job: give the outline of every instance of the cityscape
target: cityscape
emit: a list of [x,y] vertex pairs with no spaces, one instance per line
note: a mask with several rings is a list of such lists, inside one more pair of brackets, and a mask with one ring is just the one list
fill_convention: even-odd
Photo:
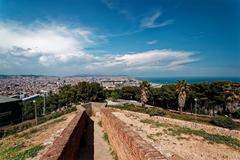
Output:
[[240,20],[240,0],[79,0],[0,0],[0,160],[240,160]]
[[41,91],[45,91],[48,93],[57,93],[58,89],[63,86],[66,85],[75,85],[78,83],[83,81],[88,82],[96,82],[100,84],[106,89],[112,89],[121,88],[124,86],[139,86],[140,82],[140,81],[133,78],[131,78],[127,76],[77,76],[65,77],[43,76],[38,76],[34,75],[30,76],[24,75],[26,76],[22,76],[18,75],[20,76],[4,76],[4,78],[0,78],[0,95],[8,96],[13,97],[20,97],[24,98],[30,96],[41,93]]

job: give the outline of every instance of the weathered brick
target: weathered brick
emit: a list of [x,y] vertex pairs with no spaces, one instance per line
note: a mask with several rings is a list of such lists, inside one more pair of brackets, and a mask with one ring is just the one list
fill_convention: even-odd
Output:
[[136,133],[129,128],[126,124],[119,119],[113,114],[112,114],[110,109],[103,109],[101,110],[101,114],[102,124],[104,129],[107,133],[109,137],[110,144],[117,154],[119,159],[122,160],[166,160],[166,158],[158,151],[144,140]]
[[79,111],[77,115],[70,121],[69,125],[65,128],[61,134],[53,143],[53,144],[48,150],[40,159],[41,160],[59,160],[64,159],[73,160],[77,158],[79,151],[80,142],[83,131],[86,124],[89,119],[89,118],[85,111]]

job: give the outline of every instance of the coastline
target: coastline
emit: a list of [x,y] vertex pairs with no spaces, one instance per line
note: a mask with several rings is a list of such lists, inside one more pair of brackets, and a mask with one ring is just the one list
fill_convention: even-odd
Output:
[[201,83],[205,82],[210,83],[216,81],[230,81],[240,83],[240,77],[134,77],[135,79],[140,80],[146,80],[153,84],[158,84],[162,85],[171,84],[175,84],[177,80],[185,80],[189,83],[191,84],[194,83]]

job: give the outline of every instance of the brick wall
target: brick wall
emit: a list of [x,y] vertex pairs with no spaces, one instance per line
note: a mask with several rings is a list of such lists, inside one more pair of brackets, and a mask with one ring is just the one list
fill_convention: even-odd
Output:
[[119,159],[122,160],[167,160],[162,154],[144,140],[136,133],[133,131],[123,122],[114,115],[112,114],[110,109],[102,109],[101,112],[101,117],[102,125],[105,131],[108,135],[108,138],[112,148],[116,153]]
[[55,140],[53,144],[48,150],[40,159],[43,160],[72,160],[77,159],[77,158],[79,155],[80,144],[82,135],[87,124],[90,123],[90,119],[86,113],[85,111],[78,111],[78,113],[69,124],[63,131],[59,137]]

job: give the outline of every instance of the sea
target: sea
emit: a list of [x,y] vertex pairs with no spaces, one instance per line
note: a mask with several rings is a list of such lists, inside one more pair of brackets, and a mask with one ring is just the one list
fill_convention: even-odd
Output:
[[145,80],[151,83],[158,84],[175,84],[177,80],[185,80],[189,83],[191,84],[192,83],[209,82],[210,83],[216,81],[226,81],[239,82],[240,84],[240,77],[135,77],[136,79],[141,80]]

